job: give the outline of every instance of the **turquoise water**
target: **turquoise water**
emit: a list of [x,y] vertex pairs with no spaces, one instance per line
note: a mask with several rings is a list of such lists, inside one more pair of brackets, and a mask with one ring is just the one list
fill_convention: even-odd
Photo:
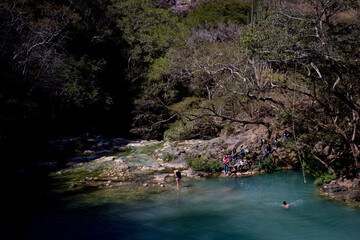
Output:
[[[31,217],[25,221],[21,232],[13,235],[22,239],[180,239],[279,239],[343,239],[360,239],[360,209],[348,207],[336,202],[326,200],[315,195],[316,189],[309,178],[305,185],[301,173],[289,171],[245,178],[188,180],[183,179],[181,183],[181,190],[162,193],[130,201],[124,201],[116,197],[113,191],[108,197],[95,194],[81,195],[66,199],[61,204],[49,205],[40,213]],[[293,205],[288,209],[284,209],[280,206],[284,200]]]

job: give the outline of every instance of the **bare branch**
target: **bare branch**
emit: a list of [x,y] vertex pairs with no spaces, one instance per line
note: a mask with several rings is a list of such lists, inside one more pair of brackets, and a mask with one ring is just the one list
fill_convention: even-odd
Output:
[[313,153],[312,154],[314,157],[316,159],[322,164],[329,170],[331,171],[333,176],[336,177],[337,177],[337,175],[333,168],[328,165],[327,163],[322,160],[317,156]]

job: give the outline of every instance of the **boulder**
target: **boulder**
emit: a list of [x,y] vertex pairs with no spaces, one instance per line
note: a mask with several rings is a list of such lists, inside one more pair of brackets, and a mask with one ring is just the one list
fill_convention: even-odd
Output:
[[184,160],[180,159],[177,159],[172,162],[168,163],[166,163],[162,164],[163,167],[173,169],[173,168],[178,169],[184,169],[188,168],[188,166],[186,162]]
[[360,201],[360,190],[354,190],[350,192],[348,196],[348,200],[355,201]]

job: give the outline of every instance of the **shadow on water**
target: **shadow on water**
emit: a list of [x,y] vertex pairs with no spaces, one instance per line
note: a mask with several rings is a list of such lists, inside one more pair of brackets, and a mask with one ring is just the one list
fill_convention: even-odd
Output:
[[[226,179],[216,178],[196,180],[183,179],[180,191],[171,191],[157,194],[145,195],[135,199],[124,200],[118,192],[114,189],[84,193],[59,199],[51,195],[44,194],[39,198],[25,198],[20,201],[24,203],[23,207],[32,207],[19,223],[15,221],[15,228],[11,232],[12,239],[187,239],[318,239],[356,239],[360,234],[360,210],[346,207],[338,203],[325,200],[316,196],[316,189],[308,178],[308,183],[304,185],[301,173],[289,171],[245,178],[232,178]],[[288,209],[283,209],[280,205],[284,200],[293,205]],[[33,192],[34,186],[26,192]]]

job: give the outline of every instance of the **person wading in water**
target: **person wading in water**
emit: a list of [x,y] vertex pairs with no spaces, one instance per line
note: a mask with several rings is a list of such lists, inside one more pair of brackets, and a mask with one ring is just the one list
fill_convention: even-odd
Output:
[[177,188],[179,191],[180,183],[181,175],[180,171],[176,170],[174,170],[174,175],[176,176]]

